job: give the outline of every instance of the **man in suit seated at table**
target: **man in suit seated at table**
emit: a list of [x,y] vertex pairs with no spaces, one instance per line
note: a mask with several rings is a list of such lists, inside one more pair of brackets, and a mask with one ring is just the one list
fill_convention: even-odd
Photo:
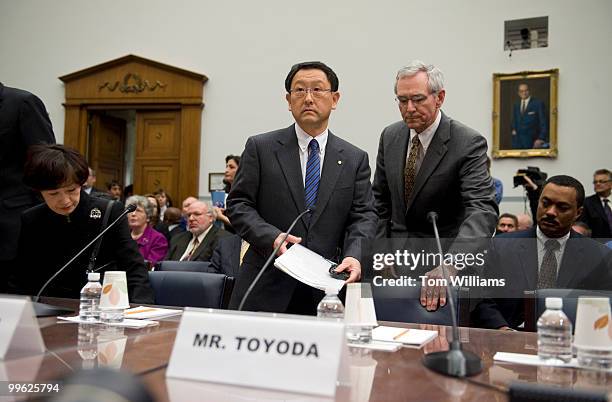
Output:
[[215,219],[213,211],[205,202],[199,201],[195,201],[189,205],[186,211],[187,219],[188,231],[178,234],[172,238],[166,260],[183,261],[210,261],[213,251],[216,246],[218,239],[229,234],[223,230],[213,225]]
[[489,278],[503,278],[506,285],[502,288],[488,288],[485,292],[489,297],[480,302],[472,313],[473,321],[480,327],[504,329],[519,328],[525,320],[524,291],[546,288],[584,289],[593,290],[612,290],[612,252],[596,241],[586,238],[571,230],[572,225],[582,213],[584,198],[584,189],[580,182],[569,176],[553,176],[546,182],[539,200],[537,212],[537,226],[531,229],[504,234],[494,238],[487,256],[485,275]]

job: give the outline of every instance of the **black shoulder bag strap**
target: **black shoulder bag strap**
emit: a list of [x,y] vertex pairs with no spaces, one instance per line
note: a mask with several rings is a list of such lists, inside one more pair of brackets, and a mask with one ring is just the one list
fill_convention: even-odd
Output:
[[[102,236],[95,244],[92,251],[88,265],[87,272],[95,272],[94,269],[96,260],[103,238]],[[100,232],[104,231],[107,227],[111,212],[113,204],[114,204],[115,200],[109,200],[103,217],[102,224]]]

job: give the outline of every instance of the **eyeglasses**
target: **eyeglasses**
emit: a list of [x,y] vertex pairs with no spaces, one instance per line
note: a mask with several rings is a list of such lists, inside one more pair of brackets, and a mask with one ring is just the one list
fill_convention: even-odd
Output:
[[397,96],[395,99],[397,103],[403,107],[407,107],[409,102],[412,102],[414,106],[419,106],[423,104],[428,98],[431,95],[435,94],[437,92],[433,92],[427,95],[417,95],[410,97],[401,96]]
[[593,183],[594,185],[599,184],[605,184],[611,181],[609,180],[594,180]]
[[321,98],[327,93],[329,93],[334,92],[330,89],[325,89],[317,87],[311,88],[306,88],[296,87],[298,88],[291,89],[289,92],[298,98],[303,98],[305,97],[307,93],[311,93],[313,97],[317,98]]

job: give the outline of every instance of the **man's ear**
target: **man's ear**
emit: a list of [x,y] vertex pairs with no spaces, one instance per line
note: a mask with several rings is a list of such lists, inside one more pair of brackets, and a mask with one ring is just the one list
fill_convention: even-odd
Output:
[[289,93],[286,94],[286,98],[288,105],[288,110],[291,111],[292,111],[290,99],[291,94]]

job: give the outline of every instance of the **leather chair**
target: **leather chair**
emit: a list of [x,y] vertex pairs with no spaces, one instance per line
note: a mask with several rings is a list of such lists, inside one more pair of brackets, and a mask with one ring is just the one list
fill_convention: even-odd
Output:
[[234,278],[223,274],[199,272],[161,271],[151,271],[149,274],[149,279],[154,292],[156,305],[179,306],[184,307],[188,306],[209,308],[226,309],[228,306],[234,284]]
[[156,267],[156,271],[172,271],[195,272],[202,272],[215,273],[215,271],[212,267],[210,261],[177,261],[165,260],[157,263]]

